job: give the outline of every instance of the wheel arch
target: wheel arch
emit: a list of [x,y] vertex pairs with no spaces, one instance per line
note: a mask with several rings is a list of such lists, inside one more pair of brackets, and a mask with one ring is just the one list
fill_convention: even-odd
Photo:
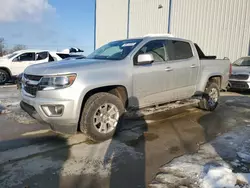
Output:
[[215,83],[219,86],[220,90],[221,89],[222,77],[221,75],[220,75],[216,75],[209,77],[207,84],[208,83],[212,83],[210,82]]
[[128,92],[126,87],[122,85],[108,85],[110,86],[99,87],[91,89],[85,94],[82,100],[79,119],[78,122],[79,125],[80,123],[81,118],[83,110],[83,109],[86,103],[90,96],[91,96],[97,93],[104,92],[112,94],[118,97],[122,102],[125,108],[128,106]]
[[0,65],[0,69],[4,70],[5,71],[9,74],[10,78],[12,75],[12,74],[9,68],[5,67],[1,67]]

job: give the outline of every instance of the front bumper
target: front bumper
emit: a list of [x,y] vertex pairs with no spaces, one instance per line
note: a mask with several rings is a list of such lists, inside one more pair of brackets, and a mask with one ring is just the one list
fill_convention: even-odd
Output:
[[231,90],[232,89],[247,89],[245,90],[250,89],[250,81],[245,81],[239,80],[241,81],[237,80],[229,80]]
[[[36,98],[38,97],[33,98],[27,95],[26,95],[24,90],[22,90],[22,100],[20,104],[21,108],[27,112],[30,116],[38,120],[39,122],[48,124],[51,128],[52,130],[66,134],[72,134],[76,133],[78,124],[78,119],[76,118],[76,114],[73,109],[75,109],[74,101],[72,100],[55,99],[51,98]],[[42,105],[62,105],[64,106],[64,110],[62,115],[57,117],[51,116],[47,116],[42,108]]]

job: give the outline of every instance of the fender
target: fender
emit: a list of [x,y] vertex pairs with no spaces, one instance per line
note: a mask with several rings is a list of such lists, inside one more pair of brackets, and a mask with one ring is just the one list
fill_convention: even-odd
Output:
[[2,69],[8,72],[11,78],[13,76],[9,68],[7,67],[0,66],[0,69]]
[[213,72],[213,73],[205,71],[204,71],[202,76],[197,86],[197,91],[200,92],[204,92],[207,84],[210,78],[213,77],[219,77],[223,78],[222,73],[218,72]]

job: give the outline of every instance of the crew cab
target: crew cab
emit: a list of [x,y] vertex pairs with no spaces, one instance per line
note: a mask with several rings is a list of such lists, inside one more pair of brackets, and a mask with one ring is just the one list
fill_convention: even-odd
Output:
[[174,101],[196,97],[200,100],[199,107],[205,110],[213,111],[217,107],[221,89],[226,89],[230,73],[230,61],[227,59],[218,59],[214,56],[205,56],[198,46],[189,40],[173,37],[169,35],[150,35],[145,37],[115,41],[109,43],[96,50],[84,59],[69,61],[62,61],[59,63],[45,63],[28,67],[24,72],[21,91],[22,95],[21,107],[31,115],[41,121],[49,124],[52,130],[64,133],[75,133],[79,130],[90,137],[91,139],[99,141],[111,138],[115,132],[126,109],[131,107],[140,108],[151,106]]

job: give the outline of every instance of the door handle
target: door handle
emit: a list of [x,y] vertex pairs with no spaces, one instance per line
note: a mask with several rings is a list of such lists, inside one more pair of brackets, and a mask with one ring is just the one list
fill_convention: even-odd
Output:
[[165,68],[165,71],[173,71],[173,68],[169,67]]
[[190,68],[194,68],[198,67],[194,64],[190,66]]

